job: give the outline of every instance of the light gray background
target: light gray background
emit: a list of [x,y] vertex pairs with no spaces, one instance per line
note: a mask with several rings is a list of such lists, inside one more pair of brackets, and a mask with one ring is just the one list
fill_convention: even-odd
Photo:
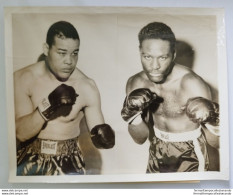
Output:
[[[227,51],[228,59],[228,64],[229,70],[228,74],[229,82],[229,100],[231,99],[231,91],[232,86],[230,85],[231,81],[230,75],[232,74],[232,70],[231,66],[233,62],[232,61],[230,51],[232,51],[232,39],[230,35],[232,35],[232,21],[233,15],[231,12],[233,4],[230,0],[223,0],[220,2],[212,0],[198,1],[185,0],[181,1],[176,0],[173,1],[171,0],[166,3],[158,1],[143,1],[143,3],[139,1],[130,1],[124,2],[123,0],[116,2],[108,0],[104,1],[69,1],[59,1],[59,4],[54,1],[50,1],[50,4],[46,1],[40,1],[40,3],[33,3],[33,1],[18,1],[1,1],[1,15],[0,19],[1,27],[0,31],[1,35],[1,42],[0,65],[0,94],[2,94],[2,97],[0,101],[0,152],[1,156],[0,161],[0,188],[232,188],[232,181],[228,182],[222,181],[203,181],[199,183],[191,184],[147,184],[143,183],[137,184],[56,184],[10,184],[7,182],[8,178],[8,157],[7,152],[8,150],[6,116],[6,107],[5,84],[6,74],[5,76],[4,55],[4,27],[3,6],[57,6],[59,5],[64,6],[127,6],[154,7],[207,7],[225,8],[226,26],[226,33],[227,43],[228,53]],[[230,111],[229,118],[231,118],[232,107],[230,101],[229,103]],[[232,124],[230,124],[230,137],[232,136],[231,129]],[[232,148],[232,143],[229,147]],[[231,160],[232,158],[232,151],[231,153]]]

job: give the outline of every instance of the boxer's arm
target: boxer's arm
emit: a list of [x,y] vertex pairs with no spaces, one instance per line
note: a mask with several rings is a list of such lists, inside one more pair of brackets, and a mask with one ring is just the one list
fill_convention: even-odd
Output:
[[195,74],[190,73],[186,75],[185,75],[182,80],[181,85],[182,94],[185,101],[186,101],[190,98],[195,97],[204,97],[204,98],[212,100],[212,97],[210,88],[207,84],[202,78]]
[[[203,79],[196,75],[186,75],[188,76],[184,77],[182,84],[183,89],[187,95],[184,96],[187,101],[189,98],[202,97],[212,101],[212,97],[210,88],[209,87]],[[212,125],[208,125],[208,124],[204,126],[203,127],[204,131],[206,136],[207,142],[212,146],[216,148],[220,147],[219,146],[219,136],[218,136],[215,134],[211,133],[212,129],[207,129]],[[219,130],[219,126],[212,127],[217,131]],[[194,89],[196,90],[193,90]]]
[[128,124],[128,129],[129,133],[134,141],[138,144],[143,144],[147,139],[149,135],[149,129],[146,123],[141,119],[141,115],[140,115],[136,117],[132,122]]
[[[147,139],[149,135],[149,128],[146,123],[142,120],[141,115],[140,113],[136,118],[128,123],[128,131],[133,140],[138,144],[143,144]],[[126,86],[126,93],[127,95],[137,87],[133,85],[136,85],[132,76],[132,78],[129,79]]]
[[93,81],[91,84],[92,85],[88,85],[85,87],[86,93],[83,95],[85,95],[86,105],[84,111],[86,119],[87,125],[89,129],[90,130],[97,125],[102,124],[104,123],[104,119],[101,108],[101,104],[100,95],[98,90]]
[[105,123],[101,108],[101,104],[100,95],[98,89],[95,84],[93,80],[90,86],[87,87],[86,90],[87,93],[85,98],[87,102],[87,104],[84,110],[85,115],[88,128],[89,128],[92,142],[96,148],[103,149],[107,149],[112,148],[115,144],[115,133],[111,127],[110,125],[106,124]]
[[30,96],[29,89],[29,85],[31,82],[31,77],[30,73],[15,72],[14,77],[14,87],[15,109],[16,131],[16,136],[19,141],[23,142],[33,137],[39,133],[45,121],[44,120],[41,116],[37,109],[34,110]]

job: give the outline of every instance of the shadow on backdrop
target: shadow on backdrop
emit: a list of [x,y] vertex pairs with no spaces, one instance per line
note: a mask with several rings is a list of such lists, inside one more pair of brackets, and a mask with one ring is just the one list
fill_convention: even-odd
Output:
[[175,62],[179,64],[183,65],[191,69],[193,69],[195,54],[193,49],[191,45],[190,45],[186,42],[185,41],[177,40],[176,45],[176,55]]
[[[193,70],[194,63],[195,59],[195,52],[190,44],[186,42],[181,40],[177,40],[176,45],[176,57],[175,62],[177,62],[177,63],[185,66]],[[218,96],[218,89],[210,84],[211,83],[207,83],[209,86],[210,87],[213,99],[213,101],[217,102],[219,101]],[[210,72],[206,73],[209,74]]]

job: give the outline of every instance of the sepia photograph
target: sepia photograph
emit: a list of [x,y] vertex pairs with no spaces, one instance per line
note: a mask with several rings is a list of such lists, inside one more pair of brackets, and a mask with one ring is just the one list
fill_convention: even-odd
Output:
[[15,183],[48,182],[55,183],[126,182],[154,182],[210,180],[229,180],[228,106],[226,46],[223,9],[193,8],[95,7],[6,7],[5,12],[5,31],[7,100],[8,122],[8,137],[10,144],[9,182]]

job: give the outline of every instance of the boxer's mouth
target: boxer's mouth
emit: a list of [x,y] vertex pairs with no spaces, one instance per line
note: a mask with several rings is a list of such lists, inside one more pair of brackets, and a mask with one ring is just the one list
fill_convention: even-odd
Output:
[[162,76],[162,74],[160,73],[149,73],[150,76],[157,77]]

